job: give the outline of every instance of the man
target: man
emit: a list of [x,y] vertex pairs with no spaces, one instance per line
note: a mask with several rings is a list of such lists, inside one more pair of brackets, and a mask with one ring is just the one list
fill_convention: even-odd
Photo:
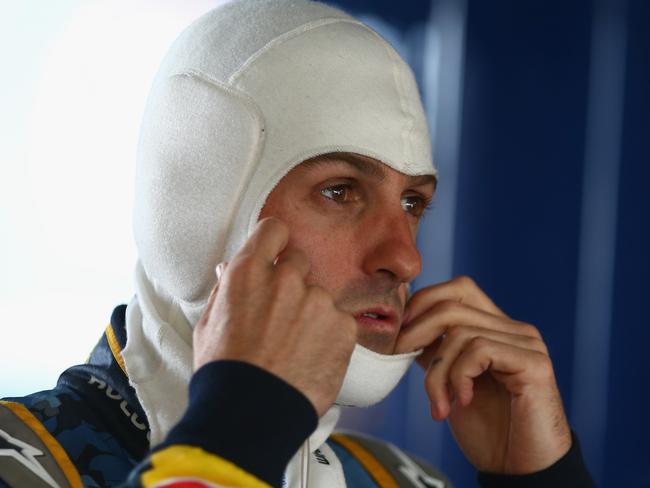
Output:
[[338,10],[303,0],[242,0],[207,14],[187,29],[172,46],[155,81],[144,118],[138,155],[134,225],[139,257],[135,275],[136,295],[128,307],[118,307],[87,364],[66,370],[55,390],[3,401],[0,411],[0,478],[10,486],[107,486],[125,483],[135,486],[449,486],[445,477],[392,446],[353,435],[332,434],[342,406],[364,407],[384,399],[415,358],[427,370],[426,387],[434,420],[448,419],[461,448],[479,471],[483,486],[591,486],[567,423],[546,348],[536,328],[510,319],[469,279],[461,278],[422,289],[409,299],[406,286],[420,272],[421,260],[415,242],[419,221],[437,185],[421,103],[410,70],[389,45],[370,29]]

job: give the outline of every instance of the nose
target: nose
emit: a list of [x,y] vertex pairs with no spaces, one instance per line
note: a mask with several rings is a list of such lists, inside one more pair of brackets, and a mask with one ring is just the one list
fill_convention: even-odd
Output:
[[421,255],[416,246],[416,234],[408,215],[400,208],[394,215],[387,219],[385,214],[374,219],[366,234],[367,251],[364,257],[363,268],[368,275],[383,274],[388,273],[398,282],[410,282],[421,272],[422,266]]

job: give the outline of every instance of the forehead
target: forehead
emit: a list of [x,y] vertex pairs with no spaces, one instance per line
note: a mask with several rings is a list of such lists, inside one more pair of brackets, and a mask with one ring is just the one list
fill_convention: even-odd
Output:
[[308,159],[296,167],[299,171],[309,171],[318,168],[326,167],[347,166],[366,176],[379,181],[386,179],[387,175],[391,173],[398,173],[406,178],[408,185],[417,186],[431,184],[435,190],[437,179],[432,175],[420,175],[416,176],[406,175],[397,171],[376,159],[358,154],[340,152],[342,153],[331,153]]

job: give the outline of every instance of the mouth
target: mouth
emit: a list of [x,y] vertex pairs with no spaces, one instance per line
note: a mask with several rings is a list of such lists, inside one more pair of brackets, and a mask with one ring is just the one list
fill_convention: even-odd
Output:
[[391,308],[387,307],[371,307],[373,308],[363,310],[354,314],[355,319],[359,325],[366,329],[369,329],[375,332],[394,333],[398,331],[400,327],[399,315]]

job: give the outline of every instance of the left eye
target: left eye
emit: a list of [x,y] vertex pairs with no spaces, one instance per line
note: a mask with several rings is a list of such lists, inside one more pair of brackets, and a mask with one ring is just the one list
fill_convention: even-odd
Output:
[[401,198],[401,202],[402,208],[407,212],[411,214],[416,217],[421,217],[427,207],[427,203],[424,198],[417,196],[406,196]]

